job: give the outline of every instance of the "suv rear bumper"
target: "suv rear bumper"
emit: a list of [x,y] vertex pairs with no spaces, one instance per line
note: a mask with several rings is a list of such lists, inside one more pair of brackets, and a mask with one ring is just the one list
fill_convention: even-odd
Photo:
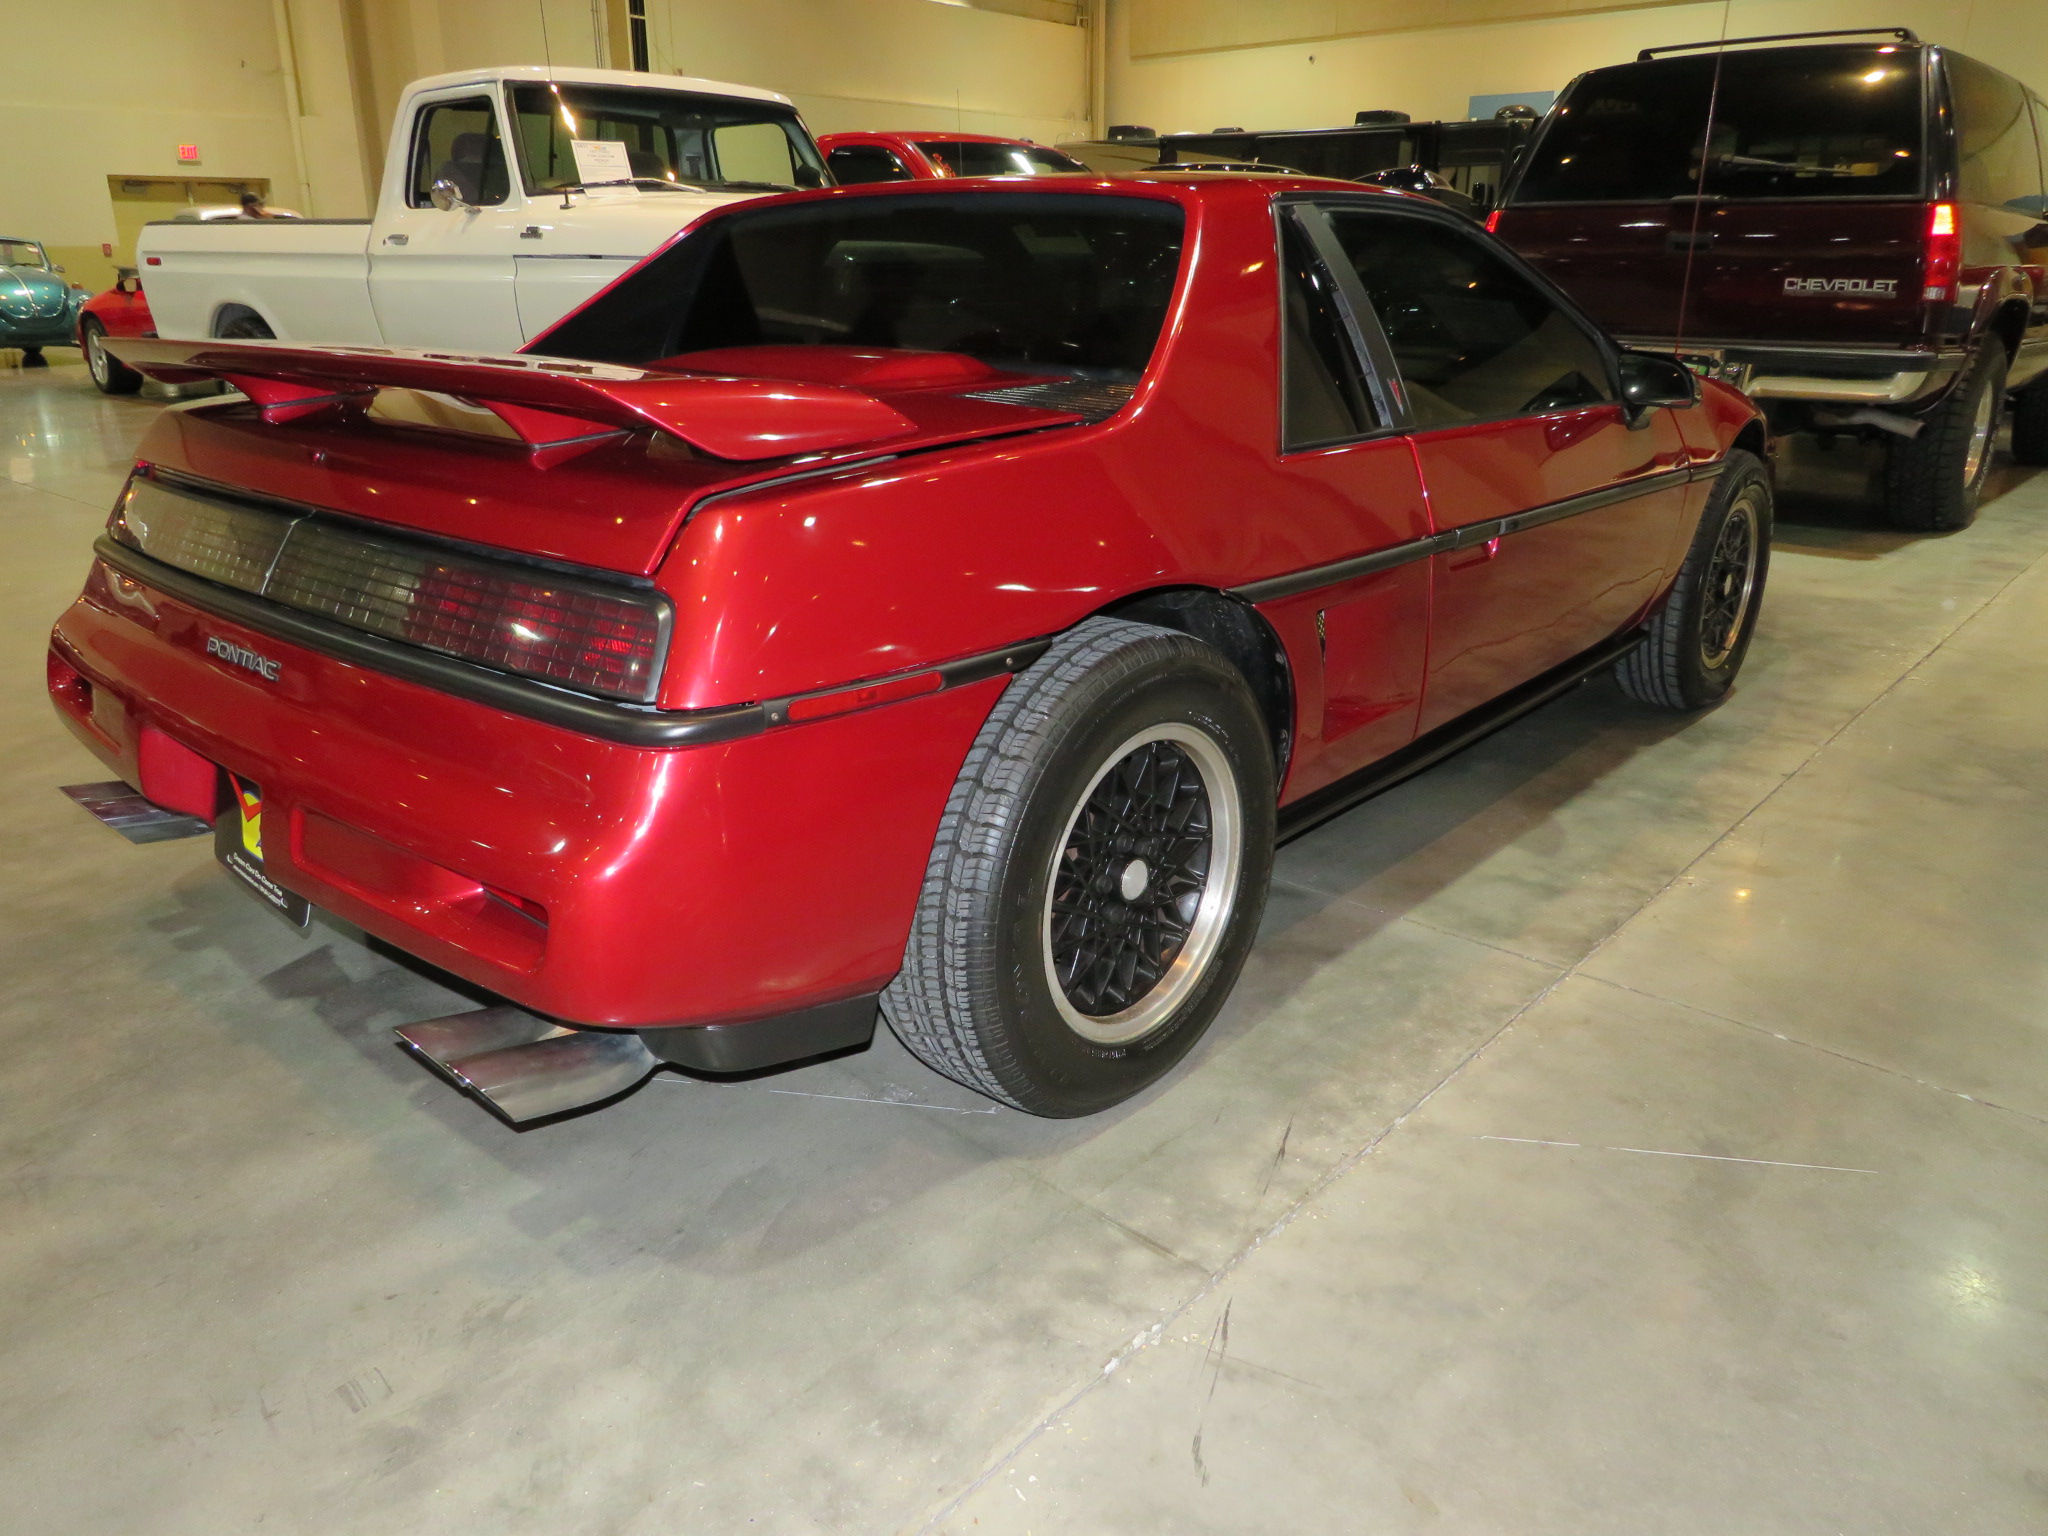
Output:
[[1937,399],[1960,371],[1967,354],[1960,349],[1942,350],[1703,341],[1674,343],[1671,339],[1627,338],[1622,344],[1644,350],[1675,353],[1700,372],[1732,384],[1755,399],[1837,403],[1847,405],[1911,407]]
[[[120,777],[174,808],[204,815],[210,785],[171,785],[151,761],[220,766],[262,788],[266,873],[288,890],[414,955],[547,1017],[577,1024],[643,1028],[751,1022],[875,995],[897,971],[940,814],[971,739],[1008,679],[1000,677],[730,741],[667,749],[629,746],[516,715],[296,645],[96,564],[84,590],[52,634],[52,694],[61,718]],[[209,660],[206,642],[218,637],[278,663],[271,678]]]

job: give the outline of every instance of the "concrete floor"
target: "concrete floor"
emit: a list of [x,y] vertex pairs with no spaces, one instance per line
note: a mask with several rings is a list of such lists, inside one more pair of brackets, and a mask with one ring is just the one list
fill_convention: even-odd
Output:
[[923,1070],[885,1036],[866,1054],[733,1086],[662,1078],[604,1112],[516,1135],[403,1058],[388,1031],[466,1000],[334,924],[291,934],[217,874],[204,841],[132,848],[59,798],[57,785],[105,776],[55,723],[41,693],[43,633],[77,586],[132,445],[160,406],[98,398],[71,353],[42,375],[1,370],[0,811],[11,829],[0,896],[0,1526],[39,1533],[501,1532],[1456,1533],[1520,1536],[2016,1533],[2048,1529],[2048,772],[2048,480],[2007,471],[1977,527],[1944,539],[1879,532],[1855,498],[1866,464],[1850,452],[1797,467],[1759,639],[1736,697],[1694,721],[1645,714],[1600,681],[1284,851],[1268,928],[1224,1020],[1181,1072],[1117,1114],[1055,1124],[1000,1110]]

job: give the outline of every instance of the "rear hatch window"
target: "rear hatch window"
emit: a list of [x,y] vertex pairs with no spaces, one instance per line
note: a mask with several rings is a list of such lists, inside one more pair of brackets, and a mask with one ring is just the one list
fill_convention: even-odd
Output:
[[1172,202],[1120,197],[988,193],[838,198],[724,216],[660,253],[529,347],[537,353],[643,366],[689,353],[748,347],[841,347],[963,354],[998,369],[1133,384],[1146,369],[1172,297],[1183,245],[1183,212]]
[[1730,200],[1921,198],[1927,183],[1921,56],[1917,50],[1857,44],[1712,54],[1655,60],[1594,71],[1580,79],[1560,104],[1535,147],[1511,200],[1516,204],[1607,201],[1660,201],[1700,194]]

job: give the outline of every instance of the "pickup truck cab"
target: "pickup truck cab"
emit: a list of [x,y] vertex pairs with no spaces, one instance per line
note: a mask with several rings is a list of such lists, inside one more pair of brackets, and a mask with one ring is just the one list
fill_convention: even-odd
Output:
[[753,87],[621,71],[520,66],[479,69],[421,79],[405,91],[394,125],[375,218],[152,223],[137,244],[141,272],[158,333],[167,338],[233,337],[511,351],[537,335],[706,211],[750,196],[828,183],[816,143],[787,97]]
[[1774,431],[1869,435],[1887,445],[1884,507],[1895,524],[1915,531],[1959,528],[1973,519],[2007,397],[2013,402],[2013,450],[2022,463],[2048,463],[2048,219],[2037,130],[2048,131],[2048,108],[2018,80],[1899,28],[1851,34],[1819,33],[1644,50],[1636,62],[1590,71],[1560,95],[1490,226],[1629,345],[1672,351],[1744,389],[1764,405]]

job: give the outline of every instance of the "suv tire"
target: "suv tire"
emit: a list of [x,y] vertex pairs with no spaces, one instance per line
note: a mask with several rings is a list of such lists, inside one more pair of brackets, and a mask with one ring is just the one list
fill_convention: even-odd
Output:
[[1728,693],[1741,667],[1755,629],[1768,569],[1773,519],[1773,491],[1763,462],[1744,450],[1731,450],[1703,513],[1692,544],[1665,604],[1648,624],[1645,642],[1616,664],[1616,676],[1625,693],[1640,702],[1677,711],[1695,711],[1717,702]]
[[901,971],[882,996],[883,1015],[908,1049],[936,1071],[1008,1105],[1040,1116],[1073,1117],[1110,1108],[1158,1080],[1198,1041],[1227,998],[1256,933],[1271,872],[1276,797],[1273,750],[1259,709],[1241,673],[1216,649],[1174,630],[1100,617],[1077,625],[1009,685],[975,739],[942,816]]
[[2014,459],[2021,464],[2032,466],[2048,465],[2048,376],[2021,390],[2012,397],[2011,426],[2011,446]]
[[2002,344],[1990,339],[1980,344],[1947,395],[1925,419],[1917,437],[1892,442],[1885,465],[1883,493],[1885,511],[1895,526],[1918,533],[1961,529],[1973,523],[1992,463],[2008,361]]

